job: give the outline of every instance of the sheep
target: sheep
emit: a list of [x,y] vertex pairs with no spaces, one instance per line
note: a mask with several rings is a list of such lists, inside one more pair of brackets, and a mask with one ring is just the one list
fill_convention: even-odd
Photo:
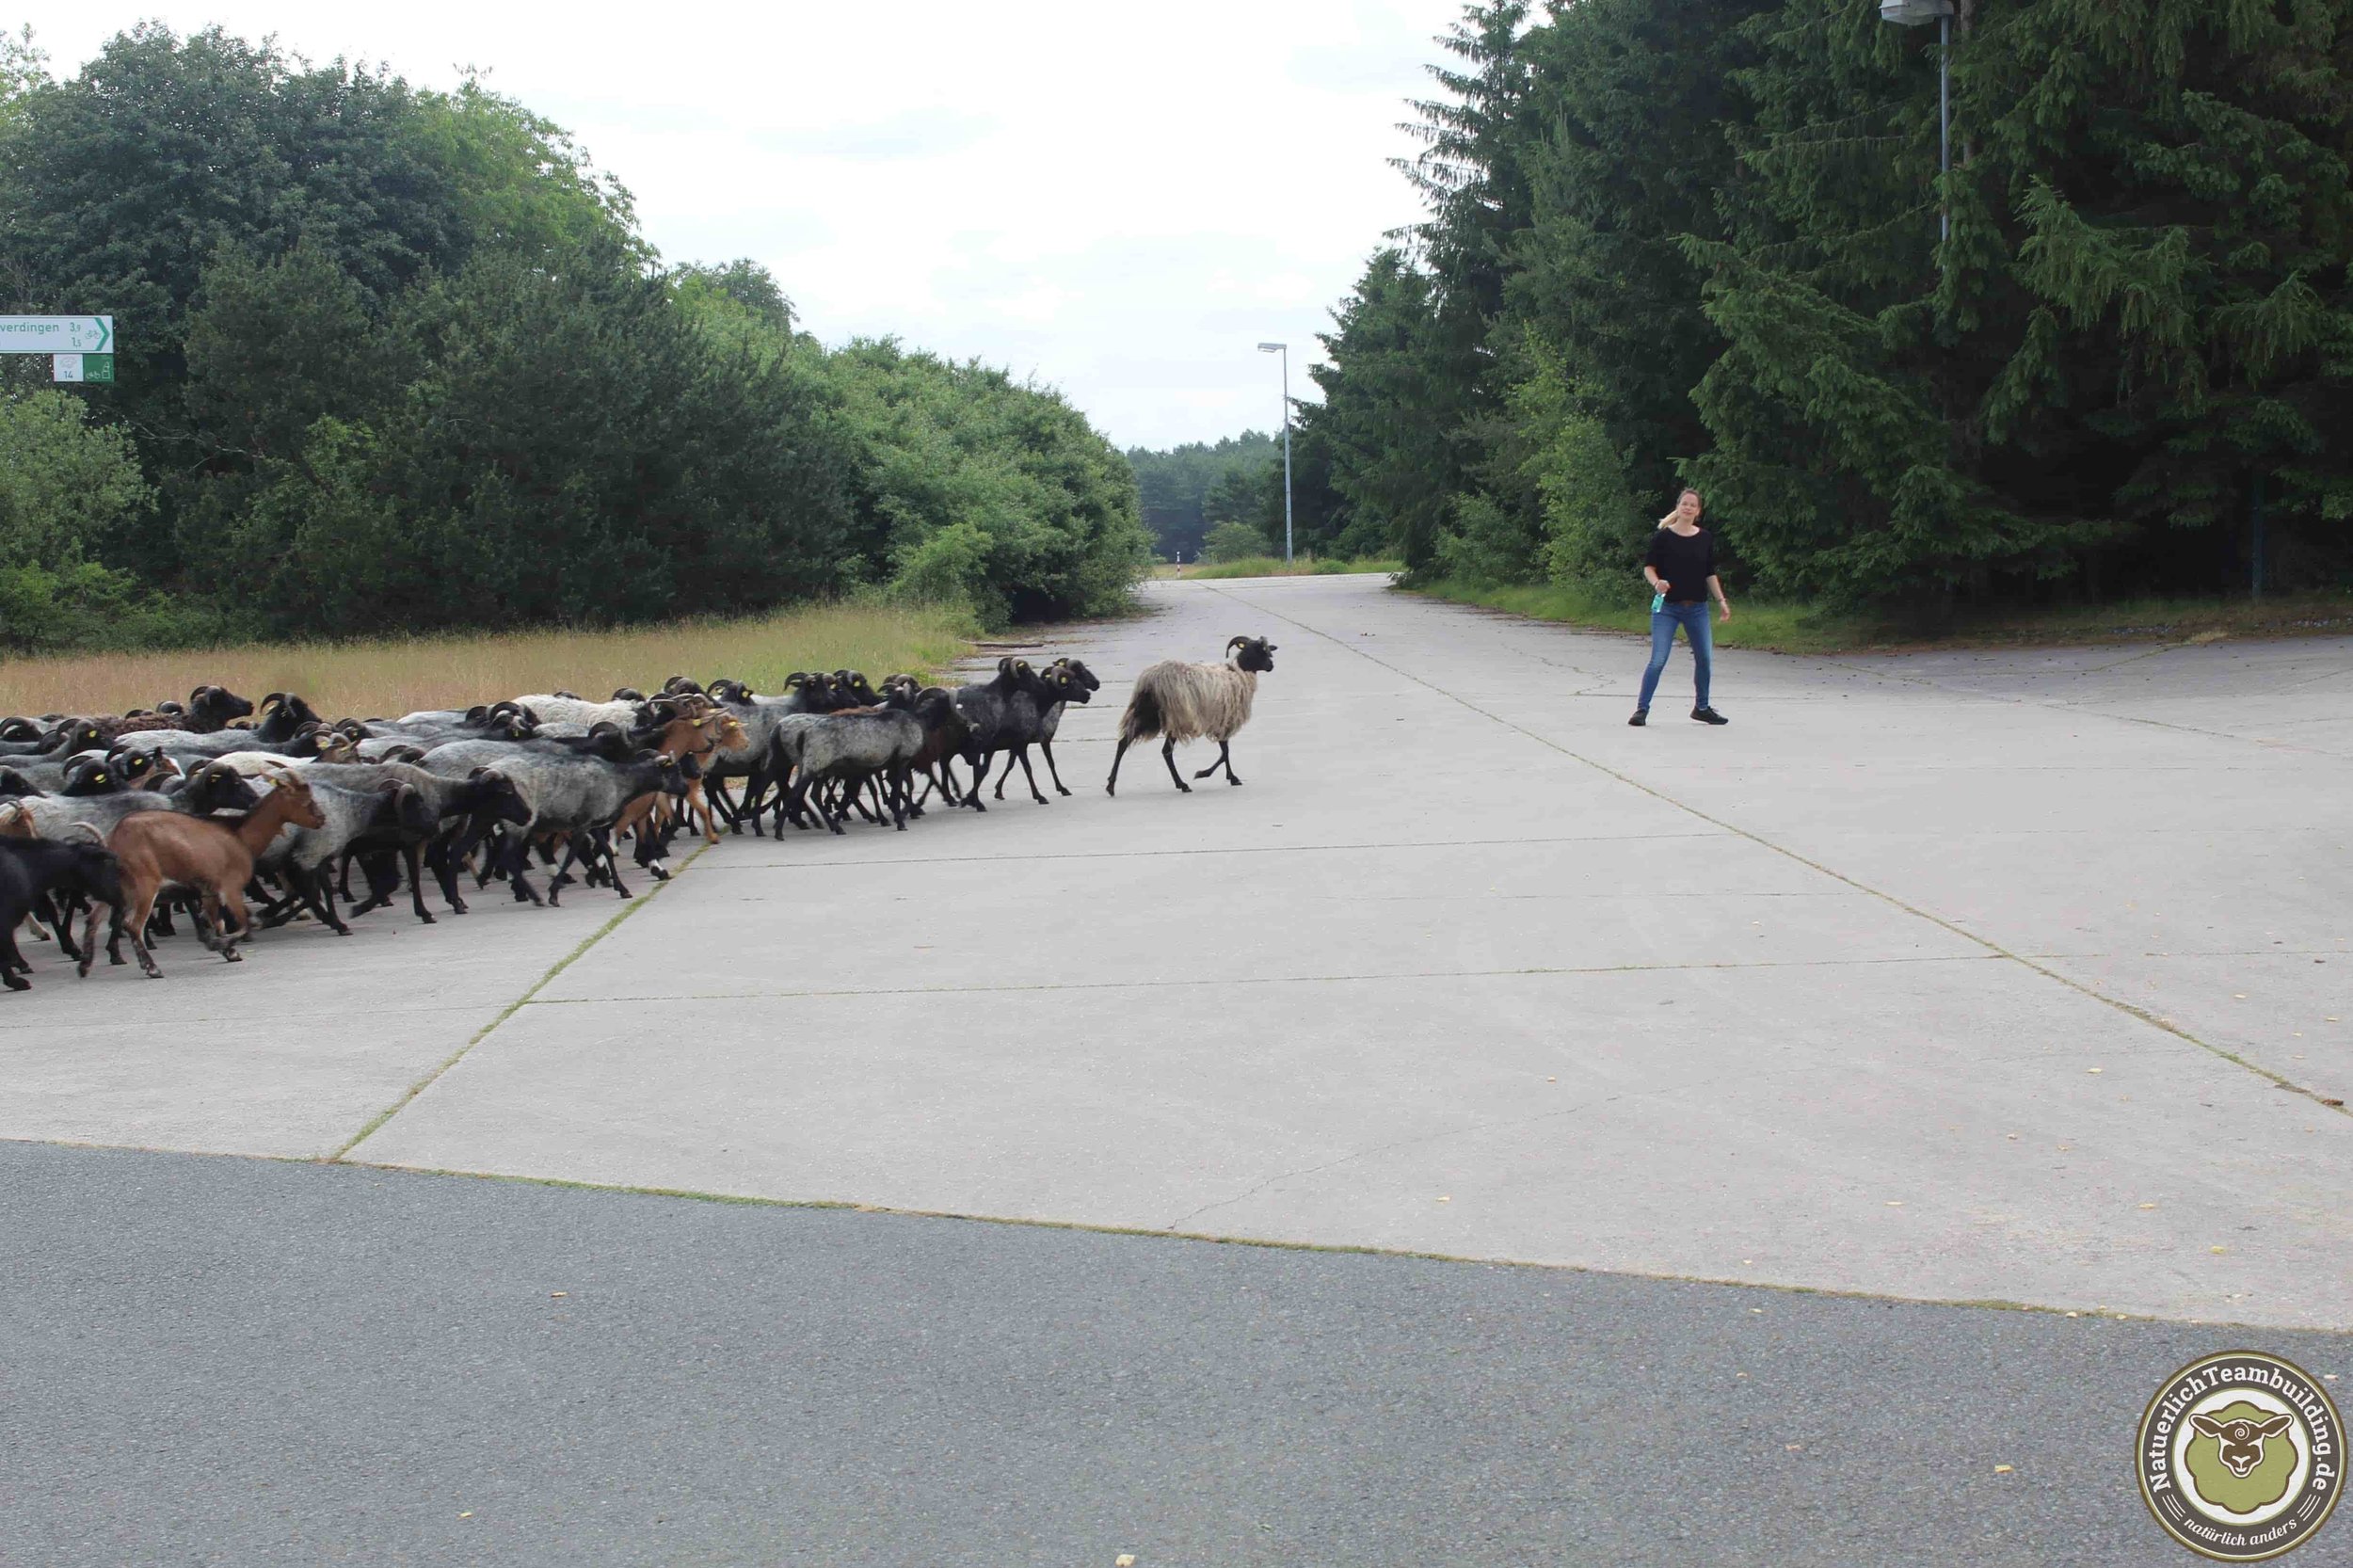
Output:
[[457,887],[452,847],[466,823],[443,830],[442,823],[459,817],[485,829],[501,823],[526,824],[531,814],[512,781],[493,768],[477,767],[463,777],[448,777],[400,761],[371,764],[319,764],[304,770],[304,777],[357,792],[407,789],[423,804],[412,812],[402,807],[387,821],[345,847],[344,854],[344,896],[349,898],[348,869],[354,857],[368,871],[370,896],[352,909],[354,918],[390,903],[400,878],[390,869],[395,854],[404,859],[415,913],[422,924],[437,923],[424,902],[424,870],[430,865],[451,911],[461,915],[469,912]]
[[[597,755],[609,737],[599,736],[577,741],[543,740],[516,744],[477,741],[454,742],[428,752],[420,766],[445,776],[464,776],[476,767],[492,766],[513,780],[531,814],[509,848],[493,864],[509,877],[517,902],[543,903],[527,879],[524,845],[532,839],[556,833],[606,828],[630,802],[649,790],[684,791],[683,774],[677,760],[630,751],[626,735],[617,738],[625,760]],[[631,896],[616,876],[615,890],[623,898]],[[470,833],[466,848],[479,835]]]
[[119,720],[105,722],[108,741],[126,734],[163,729],[175,729],[202,734],[218,732],[229,728],[232,722],[254,712],[254,703],[216,685],[200,685],[193,690],[186,704],[166,701],[150,710],[135,711]]
[[136,813],[161,810],[200,817],[225,810],[247,810],[258,804],[260,796],[236,771],[207,764],[182,779],[169,780],[157,788],[85,796],[70,795],[27,797],[0,808],[0,833],[61,840],[74,831],[72,824],[87,823],[104,840],[121,821]]
[[[970,728],[954,704],[953,694],[943,687],[923,687],[911,675],[892,675],[884,681],[885,705],[911,712],[924,727],[925,741],[909,765],[928,776],[923,799],[927,799],[935,787],[951,806],[958,804],[961,797],[953,779],[952,759],[962,754]],[[910,814],[920,814],[921,800],[910,804]]]
[[[1045,694],[1016,693],[1009,705],[1007,722],[997,738],[997,747],[1010,753],[1005,766],[1000,773],[994,797],[1000,800],[1015,761],[1018,760],[1037,804],[1047,803],[1037,789],[1028,758],[1028,748],[1032,744],[1048,744],[1064,704],[1072,701],[1086,703],[1093,694],[1069,668],[1066,661],[1058,661],[1037,677],[1046,686]],[[1064,795],[1071,793],[1056,778],[1056,787]]]
[[[760,823],[760,805],[771,783],[782,787],[784,772],[771,764],[778,725],[790,716],[816,712],[830,706],[806,672],[793,672],[787,677],[782,696],[759,696],[742,680],[714,680],[707,695],[739,722],[744,738],[740,745],[724,745],[705,762],[704,785],[734,833],[740,833],[743,823],[749,819],[756,836],[763,836]],[[728,799],[725,782],[735,777],[745,780],[741,805]]]
[[15,944],[15,930],[29,914],[41,913],[62,931],[51,900],[61,891],[115,906],[122,898],[119,862],[101,843],[0,840],[0,977],[10,990],[29,990],[29,967]]
[[251,729],[228,729],[203,734],[182,730],[138,731],[140,746],[160,749],[176,759],[216,758],[240,751],[268,751],[292,756],[315,755],[315,732],[324,727],[315,712],[299,696],[271,692],[261,703],[262,722]]
[[0,744],[0,757],[19,763],[27,759],[60,759],[81,751],[104,746],[106,739],[97,722],[87,718],[69,718],[41,728],[35,738]]
[[[1061,783],[1051,749],[1065,703],[1057,701],[1041,715],[1038,744],[1058,793],[1068,796],[1073,792]],[[1053,667],[1068,671],[1072,683],[1068,686],[1065,701],[1086,705],[1100,687],[1100,681],[1081,661],[1072,658],[1056,660]]]
[[[255,860],[286,824],[319,829],[326,822],[306,785],[289,773],[272,777],[272,790],[235,828],[170,813],[148,812],[132,816],[117,826],[105,844],[121,865],[120,899],[114,902],[109,940],[127,930],[143,971],[151,980],[163,978],[147,945],[145,928],[159,893],[167,885],[193,888],[201,898],[199,937],[231,963],[243,961],[233,944],[251,931],[242,891],[252,877]],[[87,977],[95,954],[97,908],[92,903],[85,930],[79,973]],[[234,916],[234,935],[223,915]]]
[[1273,671],[1275,647],[1262,638],[1236,636],[1227,644],[1228,662],[1213,664],[1161,661],[1140,672],[1118,728],[1118,744],[1105,792],[1114,795],[1121,758],[1136,740],[1163,736],[1162,757],[1179,792],[1192,792],[1173,760],[1176,744],[1196,739],[1215,739],[1220,744],[1219,760],[1194,776],[1204,779],[1223,765],[1231,785],[1242,784],[1230,768],[1229,740],[1249,721],[1259,674]]
[[101,796],[131,790],[158,790],[185,776],[180,764],[162,753],[127,750],[109,757],[82,753],[67,764],[56,794],[65,797]]
[[[800,822],[810,784],[833,779],[844,783],[852,799],[866,779],[879,776],[884,781],[886,804],[899,831],[904,831],[911,794],[911,764],[924,743],[924,727],[911,712],[887,708],[864,708],[787,721],[779,735],[779,746],[787,747],[794,767],[793,780],[783,809]],[[833,833],[840,834],[849,810],[830,811],[819,809]]]
[[977,811],[986,811],[980,796],[987,773],[987,760],[999,747],[999,737],[1012,719],[1012,701],[1016,694],[1026,693],[1033,699],[1044,698],[1039,710],[1052,700],[1049,687],[1026,662],[1008,657],[1000,659],[997,675],[988,681],[963,685],[953,693],[954,705],[969,729],[961,754],[973,773],[973,783],[963,802]]
[[349,927],[335,913],[331,881],[324,872],[330,863],[356,846],[413,834],[418,843],[440,828],[440,812],[415,788],[397,778],[386,778],[359,790],[325,780],[317,770],[305,770],[301,776],[323,821],[315,825],[303,825],[280,836],[256,855],[256,869],[281,881],[287,894],[261,917],[264,926],[280,925],[304,906],[339,936],[350,936]]
[[630,728],[642,722],[644,702],[625,700],[593,703],[567,695],[546,694],[520,696],[515,701],[535,715],[542,733],[550,735],[583,735],[599,723],[612,723]]

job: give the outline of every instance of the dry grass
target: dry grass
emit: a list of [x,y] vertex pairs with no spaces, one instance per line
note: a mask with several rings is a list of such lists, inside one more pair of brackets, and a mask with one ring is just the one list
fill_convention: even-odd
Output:
[[560,688],[600,699],[622,684],[650,690],[673,673],[706,680],[726,674],[773,691],[792,669],[856,668],[875,678],[898,670],[936,675],[966,652],[974,629],[964,612],[947,609],[841,603],[748,619],[679,624],[615,632],[545,632],[356,642],[254,646],[166,652],[74,655],[11,661],[0,665],[0,713],[114,713],[186,694],[199,683],[218,683],[252,699],[273,691],[297,692],[328,715],[390,716],[423,708],[456,706]]

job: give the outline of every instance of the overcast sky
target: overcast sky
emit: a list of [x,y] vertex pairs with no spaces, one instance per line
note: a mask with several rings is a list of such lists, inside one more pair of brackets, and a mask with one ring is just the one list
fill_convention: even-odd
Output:
[[632,191],[647,235],[671,262],[752,256],[774,271],[808,328],[829,343],[885,332],[954,357],[977,356],[1060,387],[1119,444],[1162,446],[1273,425],[1281,417],[1278,363],[1257,342],[1289,340],[1297,392],[1318,332],[1384,232],[1417,216],[1408,186],[1385,160],[1416,147],[1396,126],[1439,53],[1430,40],[1460,11],[1455,0],[1201,0],[1183,8],[1035,0],[680,7],[408,3],[347,6],[273,0],[31,1],[18,8],[60,76],[71,73],[112,34],[150,16],[183,33],[214,23],[312,57],[379,60],[418,84],[448,88],[467,64],[488,69],[490,85],[564,125]]

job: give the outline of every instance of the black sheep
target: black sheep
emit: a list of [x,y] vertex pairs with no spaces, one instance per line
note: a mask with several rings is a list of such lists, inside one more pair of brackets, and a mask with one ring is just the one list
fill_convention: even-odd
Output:
[[0,838],[0,976],[10,990],[30,989],[24,975],[30,968],[15,945],[15,931],[27,915],[39,912],[55,923],[52,895],[60,892],[77,893],[90,901],[120,908],[123,897],[119,866],[115,856],[97,842]]

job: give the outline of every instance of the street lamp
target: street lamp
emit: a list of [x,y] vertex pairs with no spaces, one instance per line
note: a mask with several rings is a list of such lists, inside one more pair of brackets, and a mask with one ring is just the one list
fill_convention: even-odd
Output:
[[[1879,10],[1883,22],[1908,27],[1937,21],[1940,30],[1940,171],[1949,175],[1949,64],[1951,19],[1955,11],[1950,0],[1882,0]],[[1940,199],[1940,243],[1949,238],[1949,213]]]
[[1281,353],[1283,367],[1283,393],[1285,498],[1285,563],[1287,567],[1292,564],[1292,501],[1290,418],[1288,387],[1288,344],[1283,343],[1262,342],[1257,344],[1258,351]]

